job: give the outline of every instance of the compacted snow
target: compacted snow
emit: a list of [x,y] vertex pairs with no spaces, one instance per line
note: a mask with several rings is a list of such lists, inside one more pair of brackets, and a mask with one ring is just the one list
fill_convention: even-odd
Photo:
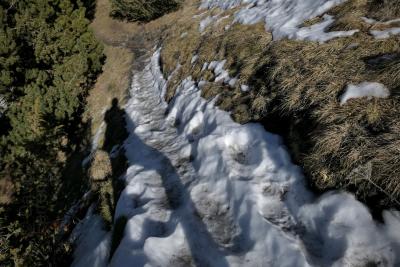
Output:
[[[260,22],[265,22],[266,29],[272,32],[274,40],[278,40],[286,37],[290,39],[324,42],[334,38],[353,35],[359,30],[326,32],[325,30],[334,22],[334,17],[325,14],[328,10],[337,5],[345,2],[347,0],[203,0],[200,6],[202,9],[206,8],[208,9],[216,7],[227,9],[236,7],[242,5],[241,9],[235,13],[235,22],[246,24],[254,24]],[[303,22],[322,15],[323,21],[315,24],[309,27],[302,27]]]
[[[374,263],[378,266],[395,266],[400,264],[400,216],[398,212],[384,212],[384,224],[374,222],[369,210],[348,193],[332,192],[317,198],[305,188],[305,180],[299,167],[293,164],[279,136],[268,133],[258,124],[241,125],[232,121],[229,114],[215,107],[214,100],[208,101],[201,98],[199,88],[204,82],[197,83],[189,77],[180,84],[173,100],[168,105],[163,99],[167,82],[160,71],[158,50],[143,70],[138,70],[134,75],[130,93],[131,97],[125,108],[128,128],[130,135],[125,143],[126,154],[130,165],[125,176],[126,186],[119,199],[115,217],[125,216],[128,220],[122,241],[110,261],[109,266],[289,266],[363,266]],[[92,229],[100,235],[97,246],[89,232],[82,237],[75,256],[75,266],[103,266],[108,252],[102,248],[109,238],[100,230]],[[93,228],[97,228],[96,217],[90,217],[94,222]]]

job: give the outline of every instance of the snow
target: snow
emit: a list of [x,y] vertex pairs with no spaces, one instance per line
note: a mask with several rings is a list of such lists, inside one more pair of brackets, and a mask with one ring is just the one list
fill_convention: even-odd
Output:
[[[391,27],[393,28],[388,28],[384,30],[370,30],[370,33],[377,39],[386,39],[394,35],[396,35],[400,34],[400,27]],[[361,19],[365,22],[369,24],[382,25],[386,25],[386,26],[390,25],[394,23],[399,23],[400,21],[400,19],[395,19],[383,22],[373,19],[365,17],[361,17]]]
[[230,77],[229,73],[224,67],[226,63],[226,60],[223,60],[219,61],[211,61],[210,63],[206,62],[203,64],[202,71],[206,70],[207,69],[213,71],[216,78],[215,77],[215,82],[221,82],[225,84],[227,84],[232,88],[234,88],[238,80],[236,77]]
[[323,21],[308,27],[304,27],[299,29],[295,34],[295,39],[300,40],[304,40],[317,41],[323,43],[331,39],[339,37],[350,36],[358,32],[358,30],[342,31],[324,32],[334,21],[334,17],[326,14],[323,17]]
[[97,267],[106,267],[109,255],[109,250],[111,243],[111,238],[110,233],[104,230],[105,227],[102,218],[98,215],[94,214],[94,208],[93,206],[89,208],[86,216],[76,227],[71,235],[71,239],[77,244],[73,254],[74,260],[71,266],[74,267],[86,267],[90,266]]
[[[266,0],[203,0],[200,8],[206,8],[210,9],[216,7],[224,9],[230,9],[242,5],[241,9],[235,13],[235,17],[234,22],[246,24],[253,24],[265,21],[266,29],[272,32],[274,40],[285,38],[300,40],[308,40],[317,41],[322,43],[334,38],[350,36],[359,31],[357,30],[329,32],[324,32],[334,21],[334,17],[324,14],[330,9],[335,6],[346,2],[346,0],[274,0],[270,1]],[[323,15],[323,22],[307,27],[301,27],[304,21],[317,17]]]
[[[91,148],[90,153],[88,156],[83,159],[82,164],[83,167],[87,166],[87,165],[92,159],[98,147],[101,137],[102,137],[105,130],[105,122],[103,121],[97,129],[91,144]],[[102,114],[106,112],[106,108],[104,108]]]
[[[374,221],[367,208],[349,194],[338,192],[327,193],[317,198],[308,190],[300,168],[293,164],[279,136],[266,132],[261,125],[252,123],[243,125],[233,122],[229,114],[215,107],[214,100],[203,100],[197,83],[188,76],[178,87],[174,98],[168,105],[163,99],[163,91],[166,83],[160,71],[158,50],[142,71],[137,71],[133,78],[129,101],[125,108],[127,115],[127,128],[130,134],[125,143],[126,155],[130,165],[125,176],[126,187],[118,200],[115,217],[125,216],[128,220],[123,238],[108,266],[290,266],[365,266],[373,261],[380,266],[398,266],[400,262],[400,217],[398,212],[383,212],[384,224]],[[88,266],[104,266],[108,253],[104,246],[108,241],[107,236],[99,227],[93,215],[88,218],[87,228],[75,254],[75,263],[84,263]],[[214,70],[223,63],[213,63]]]
[[194,55],[191,60],[191,63],[192,65],[197,62],[197,61],[199,57],[198,55]]
[[369,98],[375,97],[380,98],[386,98],[390,96],[390,92],[383,84],[375,82],[362,82],[362,83],[354,85],[355,84],[351,84],[346,87],[345,92],[341,95],[340,100],[340,104],[342,105],[346,104],[348,100],[356,98],[368,97]]
[[370,33],[377,39],[385,39],[391,37],[391,36],[400,34],[400,27],[394,27],[396,28],[391,28],[384,30],[371,30]]
[[200,21],[199,31],[202,33],[204,32],[207,27],[211,24],[216,21],[218,22],[218,17],[219,19],[220,14],[219,14],[212,16],[208,16]]
[[250,89],[248,85],[241,85],[241,90],[244,92],[248,92]]

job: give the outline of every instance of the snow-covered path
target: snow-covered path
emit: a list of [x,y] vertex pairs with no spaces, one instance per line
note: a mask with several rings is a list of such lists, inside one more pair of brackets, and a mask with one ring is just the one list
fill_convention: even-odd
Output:
[[[115,219],[125,215],[127,222],[123,237],[109,264],[107,248],[110,242],[110,235],[98,230],[84,231],[79,239],[73,266],[202,266],[370,266],[400,266],[400,216],[398,212],[383,212],[385,224],[375,222],[368,210],[349,193],[331,192],[317,198],[305,187],[305,180],[300,169],[292,163],[286,149],[278,136],[268,133],[258,124],[240,125],[232,121],[229,114],[216,108],[213,100],[207,101],[201,98],[199,89],[205,82],[195,82],[189,77],[178,87],[174,98],[168,105],[163,99],[167,82],[163,77],[160,66],[160,54],[158,50],[149,60],[136,65],[128,102],[125,108],[127,125],[130,134],[125,143],[126,155],[130,165],[125,176],[126,186],[118,200]],[[90,215],[82,229],[92,229],[92,221]]]
[[398,214],[385,212],[386,225],[381,225],[373,221],[367,209],[350,195],[343,193],[329,193],[317,199],[306,189],[300,169],[292,163],[279,137],[265,132],[259,124],[240,125],[233,122],[228,113],[218,110],[212,101],[206,101],[200,97],[199,84],[188,78],[182,82],[173,101],[169,105],[162,100],[166,84],[159,67],[159,52],[156,52],[144,69],[137,71],[134,76],[130,93],[131,97],[126,107],[128,129],[130,134],[125,144],[126,154],[130,164],[126,176],[127,186],[119,199],[115,218],[126,216],[128,221],[123,238],[111,261],[111,266],[298,266],[361,266],[374,262],[381,266],[394,266],[399,263],[399,223]]

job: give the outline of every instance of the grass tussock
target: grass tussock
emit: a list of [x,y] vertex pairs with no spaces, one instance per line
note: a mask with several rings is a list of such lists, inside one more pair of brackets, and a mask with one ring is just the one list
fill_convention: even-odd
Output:
[[[294,125],[286,135],[295,157],[304,167],[314,186],[322,190],[337,188],[353,191],[359,198],[376,207],[398,206],[400,194],[400,152],[398,148],[400,140],[398,121],[400,110],[400,57],[399,36],[379,41],[372,38],[366,30],[350,38],[334,40],[322,45],[313,43],[284,40],[274,43],[266,52],[263,58],[264,62],[252,78],[252,83],[257,89],[252,93],[254,99],[261,103],[260,97],[264,97],[265,110],[265,118],[275,113],[285,118],[292,117],[291,124]],[[338,99],[348,84],[356,84],[364,81],[376,81],[385,85],[391,92],[389,99],[354,99],[341,107]],[[304,145],[300,149],[296,142],[303,139]],[[346,23],[353,20],[349,16]]]
[[89,170],[89,174],[90,178],[93,182],[102,181],[106,180],[108,178],[112,175],[112,170],[111,161],[109,156],[107,152],[101,150],[97,150],[94,155],[91,166]]

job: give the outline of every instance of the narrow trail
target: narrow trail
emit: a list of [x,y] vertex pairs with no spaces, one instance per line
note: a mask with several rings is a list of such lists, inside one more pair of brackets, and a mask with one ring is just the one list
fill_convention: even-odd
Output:
[[[82,238],[83,247],[95,237],[94,245],[87,246],[87,251],[78,250],[81,261],[75,266],[109,266],[121,267],[130,266],[186,266],[210,267],[241,266],[275,266],[279,267],[328,266],[398,266],[400,262],[400,237],[397,232],[400,226],[398,214],[384,212],[385,224],[376,223],[366,207],[356,200],[352,195],[340,192],[330,192],[317,199],[307,188],[300,168],[292,163],[288,153],[279,136],[268,133],[258,124],[241,125],[233,122],[229,114],[214,107],[215,99],[207,100],[201,98],[202,82],[195,82],[189,77],[183,80],[170,104],[163,101],[167,83],[162,74],[160,64],[160,50],[149,56],[141,50],[134,65],[129,99],[125,107],[127,128],[129,135],[124,144],[129,166],[124,177],[126,186],[118,201],[114,218],[126,217],[127,221],[122,239],[110,261],[104,261],[108,253],[105,249],[110,241],[110,234],[99,231],[104,236],[97,241],[99,234]],[[87,228],[91,229],[90,220],[97,221],[89,216]]]
[[[126,143],[126,147],[133,147],[127,150],[128,159],[136,166],[141,166],[140,173],[145,175],[136,174],[128,185],[127,192],[132,186],[135,190],[138,184],[137,180],[144,179],[143,184],[151,185],[151,189],[158,192],[150,199],[144,194],[132,197],[136,204],[132,216],[138,215],[135,210],[150,209],[156,209],[157,215],[151,219],[162,221],[165,213],[157,211],[161,208],[167,208],[163,211],[168,213],[169,221],[159,223],[159,227],[164,228],[164,231],[155,231],[151,230],[140,237],[144,241],[150,237],[162,237],[179,225],[182,230],[191,251],[184,252],[192,255],[176,255],[177,261],[191,259],[190,261],[197,266],[210,266],[212,262],[218,262],[218,266],[228,266],[218,247],[202,222],[196,215],[195,208],[186,189],[187,185],[195,180],[195,172],[189,163],[189,159],[181,156],[182,145],[185,140],[179,140],[176,128],[172,125],[165,123],[167,106],[162,100],[159,88],[155,84],[154,78],[155,70],[142,58],[142,62],[135,65],[136,73],[133,78],[130,94],[131,98],[126,108],[127,113],[131,115],[127,119],[127,126],[131,133]],[[144,242],[137,242],[136,246],[144,246]],[[120,202],[118,209],[127,203]],[[123,266],[118,261],[114,266]],[[128,169],[128,177],[132,176]],[[149,221],[143,227],[148,227]],[[146,66],[143,70],[140,66]]]

